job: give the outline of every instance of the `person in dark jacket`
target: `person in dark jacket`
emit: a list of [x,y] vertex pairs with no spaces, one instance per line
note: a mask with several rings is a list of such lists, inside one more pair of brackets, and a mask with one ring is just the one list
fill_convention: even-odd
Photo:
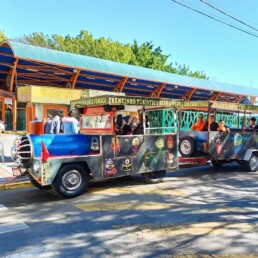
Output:
[[130,135],[132,131],[132,129],[128,123],[129,123],[130,117],[131,116],[127,116],[123,117],[123,125],[121,129],[118,133],[118,134],[123,135]]
[[256,118],[254,117],[253,116],[250,120],[250,124],[247,129],[249,131],[254,131],[258,130],[258,125],[256,123]]
[[204,127],[203,131],[208,131],[208,126],[210,122],[210,131],[217,131],[217,129],[219,126],[217,122],[215,120],[215,115],[210,115],[210,116]]
[[51,116],[49,116],[51,115],[47,116],[46,121],[44,125],[44,134],[53,134],[53,121]]

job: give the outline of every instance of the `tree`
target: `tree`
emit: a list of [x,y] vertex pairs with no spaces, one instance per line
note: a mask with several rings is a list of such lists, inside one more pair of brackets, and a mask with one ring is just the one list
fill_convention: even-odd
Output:
[[2,30],[0,30],[0,44],[7,39],[7,38]]
[[191,71],[187,65],[179,65],[176,63],[168,63],[168,59],[171,55],[165,55],[160,47],[154,48],[153,42],[146,42],[140,45],[134,40],[133,44],[124,44],[102,37],[96,39],[88,32],[84,30],[81,30],[78,36],[72,37],[68,35],[64,37],[56,34],[51,36],[40,33],[33,33],[27,36],[25,35],[21,38],[17,40],[27,44],[49,48],[57,50],[100,58],[123,63],[164,71],[166,72],[179,74],[198,78],[207,79],[207,77],[203,72],[195,71]]

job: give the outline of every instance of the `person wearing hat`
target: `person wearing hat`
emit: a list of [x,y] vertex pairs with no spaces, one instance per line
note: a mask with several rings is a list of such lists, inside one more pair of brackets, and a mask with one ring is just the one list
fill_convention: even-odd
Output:
[[129,114],[128,116],[124,116],[123,119],[123,125],[120,132],[118,133],[121,135],[130,135],[132,131],[132,129],[128,123],[129,123],[130,118]]
[[247,130],[252,131],[258,130],[258,125],[256,123],[256,119],[257,118],[253,117],[250,119],[250,124]]

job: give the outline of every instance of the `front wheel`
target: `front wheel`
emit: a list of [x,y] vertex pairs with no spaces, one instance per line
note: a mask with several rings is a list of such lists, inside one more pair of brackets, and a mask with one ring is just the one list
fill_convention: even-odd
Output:
[[149,184],[154,184],[162,182],[166,174],[166,170],[163,170],[159,171],[143,173],[142,176],[145,182]]
[[51,186],[49,185],[43,186],[37,181],[32,177],[30,176],[29,178],[32,185],[38,188],[39,189],[45,190],[51,188]]
[[246,161],[244,162],[246,167],[249,172],[255,172],[257,171],[258,163],[258,157],[254,155],[252,155],[250,159],[248,160],[250,161]]
[[69,198],[75,197],[83,193],[86,189],[88,185],[89,178],[88,174],[85,170],[82,165],[76,164],[68,164],[64,166],[63,166],[58,173],[52,185],[53,190],[60,196],[62,197]]

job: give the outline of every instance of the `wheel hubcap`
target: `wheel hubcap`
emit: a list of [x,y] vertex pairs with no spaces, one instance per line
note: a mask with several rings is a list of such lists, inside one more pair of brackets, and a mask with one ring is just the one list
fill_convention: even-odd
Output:
[[64,175],[62,179],[62,183],[65,188],[69,190],[74,190],[78,188],[81,184],[82,182],[82,178],[80,173],[76,170],[73,170],[69,171]]
[[250,166],[252,170],[253,170],[257,169],[258,163],[258,158],[255,156],[253,156],[250,160]]
[[185,154],[189,154],[191,149],[191,145],[189,141],[186,140],[182,141],[181,147],[182,145],[181,151]]

